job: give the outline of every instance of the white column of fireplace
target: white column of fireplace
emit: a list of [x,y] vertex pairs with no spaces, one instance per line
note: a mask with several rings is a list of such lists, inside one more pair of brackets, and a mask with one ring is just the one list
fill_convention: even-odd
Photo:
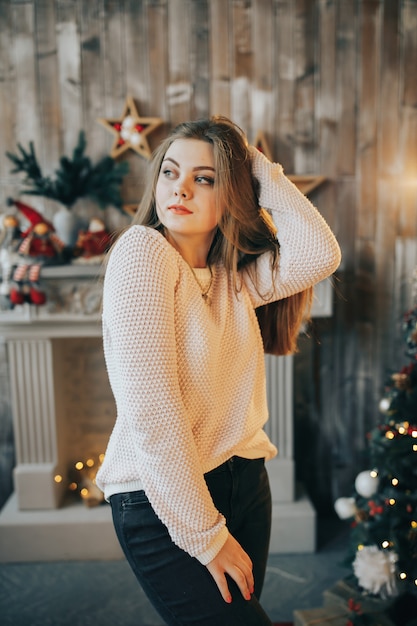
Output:
[[[65,340],[100,338],[99,310],[100,304],[100,285],[91,278],[98,272],[96,268],[68,266],[44,270],[44,278],[49,281],[48,306],[37,309],[27,304],[9,312],[0,312],[0,335],[7,345],[16,453],[16,466],[14,472],[14,493],[0,513],[0,561],[17,561],[121,558],[121,552],[112,528],[110,507],[106,504],[89,508],[82,502],[66,501],[66,481],[57,482],[57,477],[66,477],[69,462],[75,453],[68,449],[67,442],[72,440],[71,425],[66,414],[64,386],[65,373],[62,363]],[[266,430],[279,449],[279,457],[267,463],[273,496],[273,521],[271,552],[310,552],[315,550],[315,512],[307,498],[296,496],[293,451],[293,357],[274,357],[266,356],[267,384],[270,420]],[[331,311],[331,283],[321,283],[316,292],[314,315],[329,315]],[[104,358],[100,364],[104,371]]]
[[58,435],[55,414],[55,407],[52,341],[48,339],[21,339],[11,338],[7,341],[10,376],[11,396],[14,415],[14,435],[17,464],[14,471],[14,484],[19,510],[54,509],[58,507],[62,498],[62,485],[54,480],[54,476],[64,473],[65,469],[59,466]]

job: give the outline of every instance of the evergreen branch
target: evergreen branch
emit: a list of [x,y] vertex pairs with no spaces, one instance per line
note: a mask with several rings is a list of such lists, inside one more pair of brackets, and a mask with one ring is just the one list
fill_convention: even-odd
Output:
[[6,154],[11,161],[15,164],[15,168],[10,173],[25,172],[27,179],[35,181],[42,180],[43,178],[42,173],[37,160],[33,143],[32,140],[29,144],[29,152],[25,151],[22,145],[18,143],[18,148],[21,154],[21,158],[7,151]]
[[86,141],[84,131],[80,131],[77,144],[73,151],[72,158],[64,156],[60,158],[59,167],[55,172],[55,178],[44,177],[40,168],[33,143],[31,141],[27,151],[18,143],[19,156],[6,151],[7,156],[15,166],[11,173],[25,173],[23,183],[29,187],[21,193],[45,197],[58,201],[70,208],[79,199],[83,197],[90,197],[98,202],[102,209],[110,203],[121,210],[123,202],[120,192],[121,183],[129,168],[127,162],[117,164],[112,157],[106,156],[93,166],[89,157],[85,156]]

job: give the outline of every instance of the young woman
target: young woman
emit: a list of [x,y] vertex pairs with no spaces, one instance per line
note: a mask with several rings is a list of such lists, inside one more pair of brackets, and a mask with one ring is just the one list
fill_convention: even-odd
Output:
[[180,124],[155,153],[147,188],[133,224],[119,238],[110,252],[105,276],[103,300],[103,340],[108,373],[117,406],[117,419],[96,481],[111,504],[116,532],[130,565],[153,605],[168,625],[231,626],[272,624],[259,604],[266,566],[270,531],[271,499],[264,462],[277,454],[263,429],[268,416],[265,387],[264,350],[282,354],[294,351],[300,324],[308,312],[312,286],[334,272],[340,261],[339,245],[321,215],[284,175],[280,165],[272,163],[247,142],[243,132],[225,117],[214,117],[208,120]]

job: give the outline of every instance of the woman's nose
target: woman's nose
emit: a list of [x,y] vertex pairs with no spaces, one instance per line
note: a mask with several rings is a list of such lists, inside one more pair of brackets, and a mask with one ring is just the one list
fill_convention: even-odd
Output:
[[175,188],[175,194],[181,198],[185,198],[190,197],[191,193],[189,186],[188,186],[184,180],[178,180],[177,184]]

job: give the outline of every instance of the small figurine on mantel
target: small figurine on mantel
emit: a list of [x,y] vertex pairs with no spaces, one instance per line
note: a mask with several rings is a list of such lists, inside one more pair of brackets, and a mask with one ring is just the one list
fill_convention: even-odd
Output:
[[53,224],[42,216],[39,212],[32,207],[12,198],[8,198],[7,203],[10,206],[14,205],[30,223],[29,227],[21,233],[21,242],[17,249],[19,255],[33,259],[44,265],[47,264],[56,264],[62,261],[62,254],[65,246],[61,240],[56,236]]
[[80,231],[73,252],[75,258],[74,263],[83,264],[100,264],[111,243],[111,235],[107,230],[102,219],[95,217],[92,218],[86,231]]
[[8,199],[8,205],[14,205],[30,221],[30,226],[21,235],[21,239],[17,247],[18,261],[13,276],[14,285],[10,290],[9,295],[11,306],[22,304],[26,301],[36,305],[43,305],[46,301],[46,295],[42,289],[40,283],[41,266],[63,263],[64,244],[55,234],[53,225],[34,209],[18,200]]
[[2,222],[0,226],[0,250],[8,250],[12,251],[16,250],[17,244],[21,239],[21,235],[20,224],[17,216],[11,214],[7,214],[2,217]]
[[0,310],[7,310],[11,308],[10,296],[11,286],[11,279],[13,268],[17,263],[19,258],[16,251],[21,239],[21,234],[19,220],[15,215],[7,214],[2,217],[2,222],[0,225],[0,272],[1,276],[0,291]]

